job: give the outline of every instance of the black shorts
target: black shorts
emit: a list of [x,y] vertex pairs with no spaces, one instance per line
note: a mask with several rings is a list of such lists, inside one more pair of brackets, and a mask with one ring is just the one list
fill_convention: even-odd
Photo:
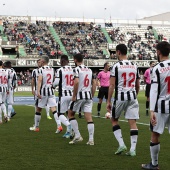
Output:
[[150,91],[151,85],[150,84],[146,84],[145,95],[148,99],[150,96]]
[[109,87],[100,87],[98,95],[98,99],[99,98],[103,99],[105,96],[105,99],[108,99],[108,93]]

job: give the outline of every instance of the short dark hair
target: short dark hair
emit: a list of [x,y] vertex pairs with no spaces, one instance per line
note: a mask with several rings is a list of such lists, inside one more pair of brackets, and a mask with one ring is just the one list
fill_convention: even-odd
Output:
[[116,47],[116,51],[120,50],[118,51],[120,51],[122,55],[127,55],[127,46],[124,44],[118,44]]
[[43,56],[42,59],[46,62],[44,63],[49,63],[49,57],[47,56]]
[[78,62],[82,62],[84,57],[81,53],[77,53],[79,54],[74,55],[74,60],[75,58]]
[[110,63],[106,62],[104,65],[104,69],[106,65]]
[[69,60],[67,55],[62,55],[61,58],[61,60],[65,60],[68,61]]
[[11,61],[6,61],[4,64],[5,67],[10,68],[11,68]]
[[160,53],[164,56],[168,56],[170,52],[170,44],[168,42],[164,41],[160,42],[159,42],[156,47],[156,49],[160,51]]
[[2,60],[0,60],[0,66],[4,65],[3,64]]
[[41,59],[38,59],[37,62],[38,63]]
[[152,63],[156,63],[154,61],[150,61],[150,66]]

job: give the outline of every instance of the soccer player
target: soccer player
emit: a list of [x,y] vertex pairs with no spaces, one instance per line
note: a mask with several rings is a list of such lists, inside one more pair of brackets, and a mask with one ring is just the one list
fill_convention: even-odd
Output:
[[167,125],[170,133],[170,62],[169,58],[170,48],[170,44],[167,42],[163,41],[159,43],[158,43],[156,47],[157,50],[158,62],[161,62],[155,66],[152,71],[151,80],[150,101],[150,121],[151,137],[150,148],[151,162],[147,164],[142,164],[142,168],[144,169],[157,170],[159,169],[158,164],[158,157],[160,149],[160,145],[159,138],[160,136],[164,131],[165,126]]
[[153,68],[155,64],[154,60],[153,62],[152,60],[150,63],[150,68],[147,69],[144,74],[144,81],[146,85],[145,95],[147,99],[146,102],[146,116],[150,115],[149,114],[149,103],[150,99],[149,96],[150,92],[151,80],[151,73]]
[[10,61],[6,61],[4,64],[5,68],[7,71],[9,75],[9,82],[10,86],[9,89],[9,93],[7,95],[7,100],[8,116],[8,121],[10,121],[11,115],[13,108],[12,106],[14,102],[14,90],[16,86],[17,80],[17,78],[15,70],[12,68],[11,63]]
[[118,150],[114,153],[117,155],[127,150],[127,148],[124,142],[120,126],[118,122],[120,116],[123,111],[124,111],[125,117],[126,120],[127,118],[130,126],[130,134],[131,146],[130,151],[125,154],[131,156],[136,156],[136,147],[138,135],[138,129],[136,123],[136,119],[139,119],[139,106],[137,98],[137,96],[139,89],[139,71],[136,65],[131,62],[132,61],[127,60],[127,49],[126,45],[122,44],[120,44],[116,46],[116,54],[118,58],[119,61],[115,64],[113,66],[111,70],[111,74],[109,91],[107,105],[107,109],[110,113],[111,109],[111,99],[114,91],[115,89],[115,95],[112,110],[112,118],[111,118],[113,129],[113,133],[119,144]]
[[103,100],[104,96],[107,101],[108,95],[109,84],[110,82],[109,83],[110,77],[110,67],[109,63],[106,62],[104,65],[104,70],[100,72],[99,73],[97,77],[97,79],[99,90],[98,96],[99,100],[97,107],[97,110],[98,114],[97,112],[98,117],[100,117],[100,113],[101,107]]
[[[53,87],[59,86],[58,89],[58,95],[59,99],[57,105],[58,110],[57,111],[59,116],[62,115],[64,115],[68,110],[68,108],[72,98],[73,88],[73,82],[74,84],[73,77],[73,68],[72,70],[71,66],[68,66],[69,60],[67,55],[62,55],[60,61],[60,63],[62,67],[60,68],[56,71],[56,76],[55,80],[53,84]],[[67,128],[66,132],[63,136],[63,137],[68,138],[70,138],[72,134],[71,133],[71,126],[70,124]],[[62,127],[58,127],[56,133],[60,133],[61,130],[62,132]]]
[[96,81],[93,77],[92,70],[87,67],[84,65],[83,64],[83,57],[81,54],[77,54],[74,56],[74,60],[76,67],[73,71],[74,79],[74,83],[72,101],[69,107],[68,114],[70,123],[74,131],[75,135],[75,136],[73,140],[68,143],[70,144],[74,144],[83,140],[79,131],[77,119],[76,121],[75,116],[75,112],[79,110],[81,106],[82,113],[83,112],[84,112],[84,116],[87,122],[87,127],[89,134],[89,140],[87,143],[87,145],[94,145],[94,125],[91,114],[92,112],[92,107],[93,103],[92,99],[94,95],[96,88]]
[[[38,72],[42,65],[41,60],[42,59],[38,59],[37,62],[37,64],[38,68],[34,69],[32,72],[32,82],[31,80],[32,93],[34,96],[36,102],[35,103],[35,110],[37,106],[37,99],[38,101],[37,94],[37,84],[39,72]],[[52,119],[50,116],[49,110],[50,110],[48,105],[46,106],[45,106],[47,117],[47,119]]]
[[0,59],[0,124],[2,124],[2,110],[4,114],[4,121],[6,124],[8,120],[7,119],[7,115],[5,103],[6,101],[7,93],[9,93],[9,75],[8,70],[7,72],[4,68],[3,70],[3,63]]
[[[56,109],[57,103],[56,105],[56,100],[52,86],[53,80],[54,82],[55,73],[54,69],[52,67],[48,66],[49,60],[49,58],[45,56],[41,58],[42,66],[39,70],[39,73],[37,87],[38,107],[37,105],[34,121],[35,121],[35,126],[31,127],[30,126],[30,130],[38,132],[39,130],[39,125],[41,117],[41,109],[48,105],[50,108],[54,116],[56,122],[57,122],[58,116]],[[62,123],[66,126],[70,125],[69,121],[67,119],[64,115],[60,115],[59,118]]]

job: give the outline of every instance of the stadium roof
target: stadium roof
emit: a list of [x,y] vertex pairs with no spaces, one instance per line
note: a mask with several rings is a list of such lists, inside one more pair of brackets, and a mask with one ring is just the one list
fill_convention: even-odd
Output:
[[167,13],[164,13],[152,16],[148,17],[144,17],[143,20],[157,21],[170,21],[170,12],[165,12]]

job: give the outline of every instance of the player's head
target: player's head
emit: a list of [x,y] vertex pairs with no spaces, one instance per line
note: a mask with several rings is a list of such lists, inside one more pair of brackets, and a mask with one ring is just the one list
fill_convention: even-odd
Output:
[[104,65],[104,70],[109,71],[110,67],[109,63],[107,61]]
[[74,61],[77,66],[77,63],[80,63],[80,65],[83,61],[84,56],[82,54],[78,53],[79,54],[74,55]]
[[154,61],[150,61],[150,67],[154,67],[155,66],[155,62]]
[[0,60],[0,66],[2,69],[3,64],[2,60]]
[[68,56],[66,55],[62,55],[60,59],[60,63],[62,67],[63,66],[68,65],[69,61]]
[[42,66],[42,62],[40,58],[39,60],[38,58],[37,63],[38,68],[40,68]]
[[44,56],[41,58],[42,66],[47,65],[48,65],[49,61],[49,57],[48,56]]
[[119,60],[120,60],[121,55],[122,56],[126,56],[127,54],[127,46],[124,44],[118,44],[116,47],[116,54]]
[[11,68],[12,66],[11,61],[7,61],[4,63],[4,67],[7,68]]
[[170,51],[170,44],[168,42],[164,41],[160,42],[159,42],[156,47],[157,51],[157,55],[158,59],[159,62],[163,60],[163,58],[168,58]]

